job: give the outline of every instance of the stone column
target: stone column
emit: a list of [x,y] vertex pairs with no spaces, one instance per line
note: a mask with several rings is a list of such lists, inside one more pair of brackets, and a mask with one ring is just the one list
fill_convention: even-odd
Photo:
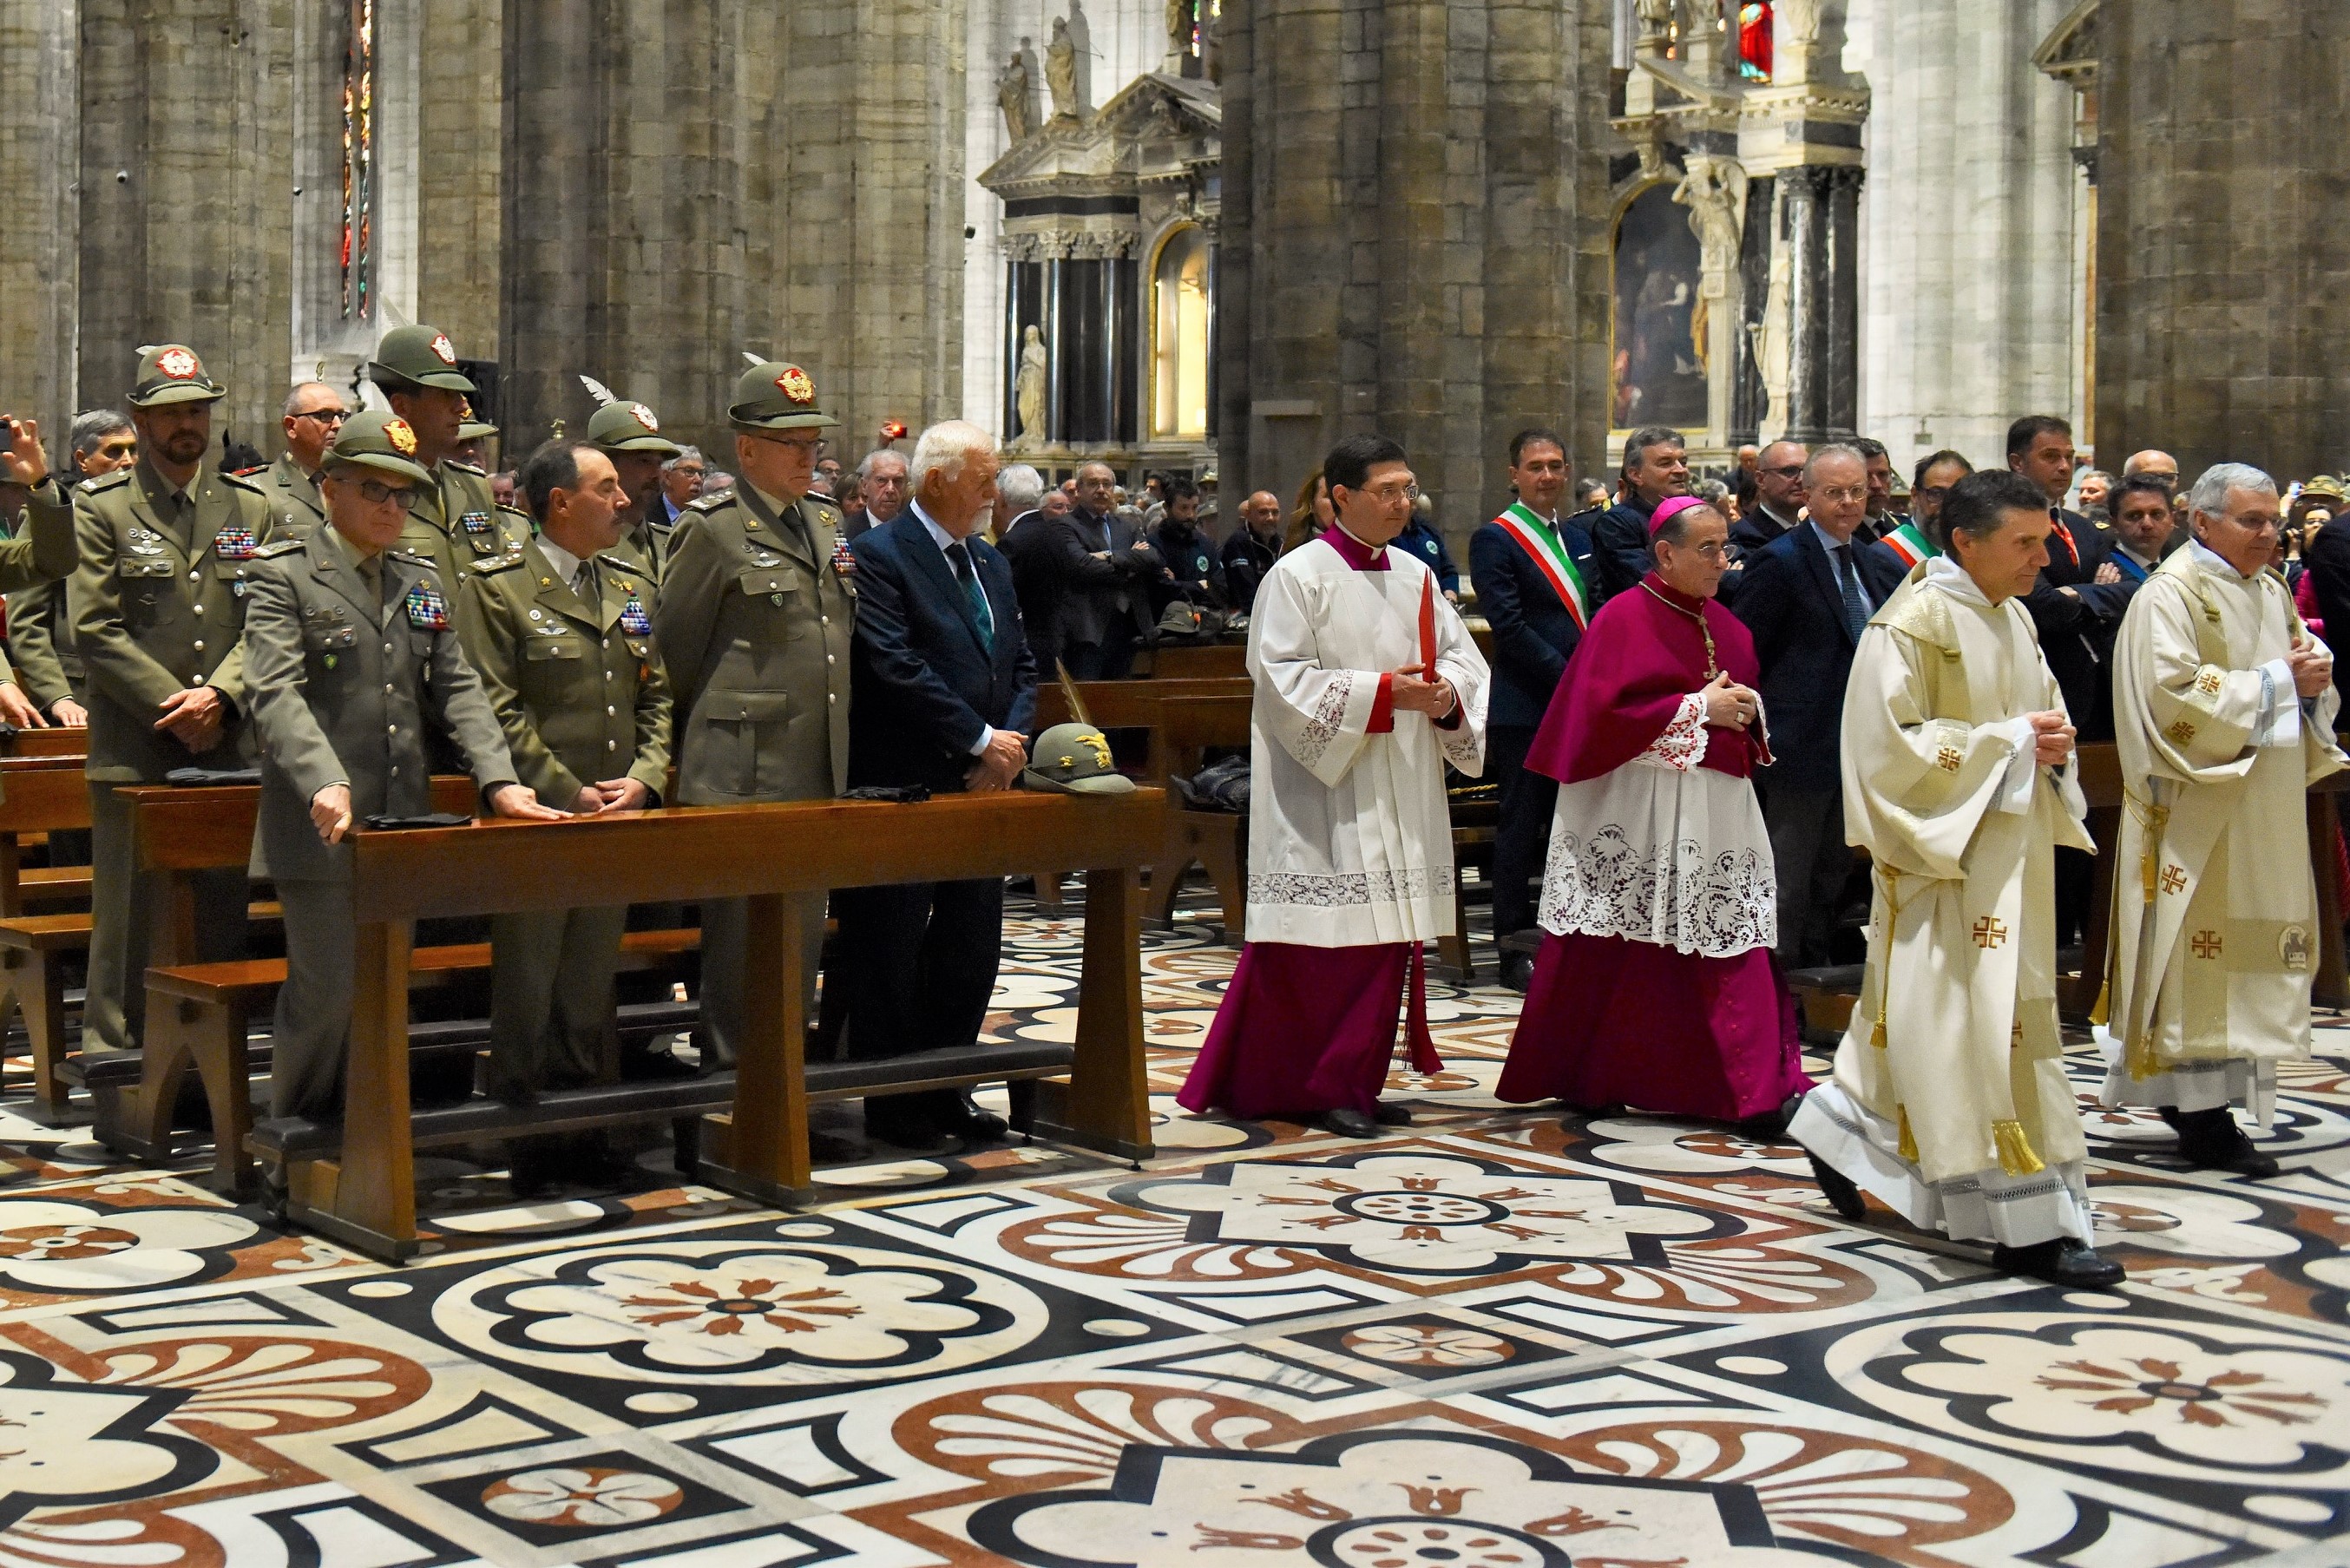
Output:
[[[2097,458],[2109,468],[2148,445],[2171,451],[2186,478],[2220,459],[2253,462],[2285,481],[2342,468],[2350,414],[2350,367],[2341,351],[2350,334],[2350,273],[2340,242],[2340,192],[2350,184],[2350,138],[2340,134],[2350,96],[2338,65],[2350,52],[2350,7],[2219,0],[2195,5],[2105,0],[2099,26],[2095,383]],[[2293,106],[2283,121],[2272,106]]]
[[77,400],[73,346],[78,279],[78,125],[80,5],[78,0],[6,0],[0,4],[0,188],[10,192],[10,216],[0,232],[0,378],[7,410],[41,421],[52,461],[63,463],[65,429]]
[[1827,171],[1826,224],[1829,256],[1827,276],[1825,421],[1830,439],[1843,441],[1857,434],[1857,408],[1859,197],[1865,171],[1856,166],[1835,166]]
[[1727,444],[1732,448],[1757,441],[1762,420],[1768,411],[1768,394],[1758,360],[1755,335],[1763,327],[1773,232],[1775,175],[1750,176],[1740,262],[1740,308],[1733,348],[1734,377]]
[[1831,334],[1828,186],[1831,171],[1823,165],[1797,165],[1783,171],[1778,178],[1783,195],[1782,244],[1790,247],[1788,413],[1785,439],[1811,444],[1825,437]]
[[1608,33],[1604,8],[1512,0],[1225,0],[1221,26],[1223,101],[1223,202],[1218,257],[1220,476],[1223,493],[1291,493],[1339,434],[1375,429],[1402,441],[1455,542],[1500,508],[1503,445],[1512,431],[1535,421],[1561,428],[1582,472],[1604,464],[1607,312],[1605,123]]

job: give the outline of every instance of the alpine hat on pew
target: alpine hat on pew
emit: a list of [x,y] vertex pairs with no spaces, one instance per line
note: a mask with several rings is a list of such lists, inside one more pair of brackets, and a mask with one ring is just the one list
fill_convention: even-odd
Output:
[[1023,788],[1070,794],[1123,794],[1134,791],[1134,782],[1114,769],[1108,741],[1100,731],[1086,724],[1066,723],[1047,729],[1032,746],[1030,763],[1019,777]]

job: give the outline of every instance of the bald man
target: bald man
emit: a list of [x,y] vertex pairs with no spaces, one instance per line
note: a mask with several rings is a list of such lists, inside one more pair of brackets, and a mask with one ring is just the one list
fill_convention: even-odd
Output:
[[2122,477],[2126,478],[2147,474],[2166,478],[2176,489],[2178,474],[2177,460],[2169,453],[2155,449],[2147,449],[2132,454],[2126,462],[2122,472]]
[[324,453],[333,442],[350,410],[342,393],[331,385],[313,380],[296,385],[287,395],[282,412],[285,450],[271,466],[251,476],[266,493],[271,515],[270,533],[272,538],[306,531],[327,520],[317,478]]
[[1241,504],[1241,526],[1235,527],[1222,547],[1221,559],[1232,610],[1237,614],[1248,614],[1259,582],[1279,555],[1282,505],[1276,494],[1262,490],[1250,494]]

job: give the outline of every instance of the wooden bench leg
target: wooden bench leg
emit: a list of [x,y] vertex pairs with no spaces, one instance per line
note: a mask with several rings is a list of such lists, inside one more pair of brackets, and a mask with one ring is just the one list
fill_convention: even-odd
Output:
[[1244,865],[1245,823],[1239,824],[1232,832],[1201,830],[1197,832],[1197,852],[1219,898],[1222,923],[1227,941],[1243,940],[1246,920],[1245,869]]
[[1159,857],[1149,871],[1148,918],[1162,923],[1172,922],[1182,884],[1191,866],[1197,862],[1194,829],[1183,820],[1181,811],[1170,808]]
[[795,895],[764,895],[750,898],[745,967],[744,1039],[738,1055],[735,1102],[731,1114],[705,1117],[700,1178],[711,1185],[762,1201],[787,1207],[806,1201],[814,1188],[807,1127],[808,1102],[805,1071],[805,1022],[800,905]]
[[385,1262],[404,1262],[417,1252],[413,1146],[411,1142],[408,1050],[408,993],[413,930],[405,924],[377,923],[359,926],[356,946],[354,1006],[345,1085],[345,1137],[340,1159],[296,1162],[286,1172],[290,1217],[296,1222]]
[[1057,911],[1066,908],[1066,901],[1062,893],[1060,874],[1038,872],[1033,877],[1035,904],[1040,909]]
[[[255,1164],[244,1141],[252,1127],[251,1074],[247,1033],[249,1021],[244,1002],[234,1000],[217,1007],[198,1007],[196,1018],[183,1022],[183,1040],[204,1088],[212,1119],[214,1142],[213,1177],[218,1190],[237,1197],[250,1196],[255,1189]],[[151,999],[150,1017],[155,1016]]]
[[1066,1085],[1048,1080],[1038,1083],[1037,1135],[1139,1163],[1155,1154],[1149,1134],[1148,1078],[1143,1064],[1141,987],[1139,969],[1141,893],[1138,871],[1114,869],[1089,869],[1074,1067]]
[[[35,1101],[32,1109],[36,1118],[55,1124],[70,1116],[70,1088],[61,1071],[67,1054],[63,973],[58,954],[11,948],[0,953],[10,992],[24,1018],[32,1050]],[[0,1003],[0,1021],[5,1021],[5,1003]]]

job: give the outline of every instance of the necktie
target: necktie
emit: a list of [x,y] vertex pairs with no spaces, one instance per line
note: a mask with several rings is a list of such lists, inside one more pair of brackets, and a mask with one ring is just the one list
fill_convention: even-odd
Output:
[[592,561],[581,561],[572,584],[576,595],[592,610],[598,607],[598,586]]
[[1839,545],[1835,550],[1838,579],[1849,631],[1856,644],[1863,633],[1871,612],[1866,597],[1860,584],[1849,545]]
[[959,540],[948,545],[945,552],[970,603],[983,649],[993,656],[993,618],[984,593],[977,581],[965,544]]
[[380,555],[368,555],[359,561],[358,569],[367,590],[367,597],[380,619],[382,608],[382,585],[381,558]]
[[2077,566],[2080,561],[2080,555],[2075,542],[2068,527],[2063,520],[2058,508],[2052,506],[2050,515],[2054,533],[2064,545],[2073,564]]

